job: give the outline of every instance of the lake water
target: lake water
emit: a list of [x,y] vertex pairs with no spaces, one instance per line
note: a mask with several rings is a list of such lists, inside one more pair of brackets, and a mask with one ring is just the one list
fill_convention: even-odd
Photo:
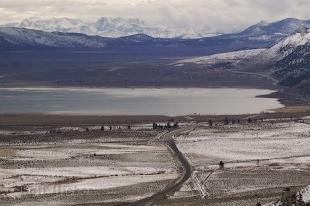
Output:
[[64,114],[87,114],[110,115],[184,115],[196,113],[199,114],[242,114],[259,113],[265,111],[282,107],[277,99],[267,98],[255,98],[260,95],[268,94],[274,91],[269,90],[249,89],[203,89],[199,88],[177,89],[170,88],[152,89],[145,88],[141,89],[109,89],[63,88],[0,88],[0,113],[41,113]]

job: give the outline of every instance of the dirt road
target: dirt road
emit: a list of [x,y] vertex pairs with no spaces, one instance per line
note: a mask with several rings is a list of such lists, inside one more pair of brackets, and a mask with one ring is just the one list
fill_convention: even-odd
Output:
[[[175,180],[173,184],[169,185],[163,190],[148,197],[135,202],[129,204],[129,206],[136,206],[153,205],[160,202],[160,201],[164,200],[170,195],[172,195],[181,188],[182,185],[191,177],[192,173],[192,169],[190,164],[188,161],[180,151],[174,141],[173,136],[177,134],[178,132],[179,131],[174,131],[172,132],[166,133],[162,136],[159,138],[166,142],[167,146],[171,152],[171,153],[180,166],[180,172],[181,174],[178,179]],[[185,131],[183,130],[178,130],[181,131]]]

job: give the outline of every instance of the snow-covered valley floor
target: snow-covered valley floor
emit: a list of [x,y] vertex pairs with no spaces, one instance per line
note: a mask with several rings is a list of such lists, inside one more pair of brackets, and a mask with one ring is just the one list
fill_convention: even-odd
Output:
[[[24,206],[33,205],[37,206],[46,205],[68,205],[106,203],[106,205],[137,200],[162,190],[179,176],[175,161],[164,145],[158,138],[159,132],[150,130],[150,125],[139,125],[131,130],[100,131],[100,127],[88,127],[92,130],[88,132],[81,127],[77,129],[66,126],[59,134],[51,134],[44,132],[15,132],[8,134],[0,134],[0,205],[19,205]],[[183,128],[173,136],[179,149],[190,162],[193,172],[191,177],[179,191],[160,204],[163,205],[203,205],[208,204],[217,206],[230,205],[245,206],[255,204],[258,200],[265,204],[271,204],[279,199],[283,190],[288,187],[293,191],[302,190],[306,202],[309,198],[310,172],[310,124],[290,121],[287,119],[282,121],[274,120],[250,124],[220,125],[211,127],[203,123],[180,124]],[[226,163],[224,169],[219,168],[219,161]]]
[[[141,136],[141,142],[132,139],[138,137],[140,132],[133,130],[126,137],[120,132],[115,132],[115,139],[110,135],[105,138],[105,132],[96,132],[92,134],[98,137],[91,139],[83,138],[59,141],[52,141],[49,136],[45,136],[48,141],[39,142],[15,143],[0,143],[0,205],[40,205],[44,204],[53,205],[67,205],[84,203],[85,201],[92,202],[108,202],[138,199],[153,193],[161,189],[170,182],[177,178],[178,176],[173,159],[165,146],[158,144],[148,144]],[[27,138],[32,138],[36,141],[35,135],[28,135]],[[80,136],[87,135],[91,135],[81,131]],[[119,143],[119,138],[123,138],[122,141],[128,143]],[[94,199],[94,195],[100,197]],[[129,186],[133,190],[128,190]]]
[[[263,122],[258,124],[218,126],[211,128],[206,125],[202,125],[188,134],[181,135],[176,137],[178,146],[180,149],[190,161],[193,166],[194,174],[190,181],[181,189],[181,194],[187,193],[206,197],[211,200],[215,198],[227,198],[252,194],[265,203],[269,201],[276,201],[279,197],[283,189],[287,187],[295,188],[303,188],[310,184],[310,125],[305,123],[290,122],[278,123]],[[226,163],[224,169],[219,168],[219,161]],[[274,199],[269,200],[272,193]]]

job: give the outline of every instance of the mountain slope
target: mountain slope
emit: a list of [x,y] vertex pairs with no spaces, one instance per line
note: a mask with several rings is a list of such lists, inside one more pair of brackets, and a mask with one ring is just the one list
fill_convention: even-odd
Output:
[[82,34],[73,33],[47,32],[40,31],[20,28],[4,27],[0,27],[0,39],[3,41],[0,41],[1,48],[5,47],[10,48],[32,48],[47,47],[70,48],[98,48],[105,47],[106,43],[108,39],[100,37],[93,36],[89,36]]
[[270,48],[268,50],[266,53],[270,58],[274,58],[279,60],[284,58],[291,53],[299,46],[301,46],[309,42],[310,38],[310,33],[309,35],[308,29],[304,28],[300,29],[298,31],[287,37],[278,42]]
[[181,67],[191,66],[188,64],[193,64],[202,65],[206,69],[210,68],[219,70],[224,68],[225,69],[237,71],[241,74],[243,73],[254,74],[262,76],[270,76],[274,79],[278,80],[279,85],[291,88],[301,94],[310,95],[310,29],[303,28],[289,36],[284,38],[268,48],[234,51],[236,52],[231,52],[186,59],[174,63],[175,66]]
[[280,80],[280,85],[286,86],[297,89],[301,93],[306,94],[310,94],[310,42],[296,47],[293,52],[281,60],[277,62],[275,66],[276,70],[273,75],[276,78]]
[[274,62],[274,67],[271,75],[279,81],[279,85],[289,87],[294,89],[300,93],[308,95],[310,94],[310,29],[303,28],[291,35],[283,39],[259,55],[261,59],[268,60],[271,62]]
[[[177,62],[180,63],[191,63],[207,65],[225,64],[230,63],[235,65],[241,61],[249,60],[255,63],[260,63],[264,64],[272,62],[273,64],[284,59],[293,52],[300,46],[307,44],[310,40],[310,34],[306,28],[303,28],[289,36],[282,39],[277,42],[268,48],[254,49],[249,49],[231,52],[225,53],[221,53],[209,56],[206,56],[188,59]],[[244,39],[245,42],[245,37],[239,39]]]
[[266,49],[254,49],[250,50],[244,50],[232,52],[216,54],[208,56],[199,57],[186,59],[178,61],[174,64],[177,66],[182,66],[185,64],[198,64],[210,66],[227,65],[231,66],[236,65],[241,61],[243,61],[247,59],[250,59],[266,51]]

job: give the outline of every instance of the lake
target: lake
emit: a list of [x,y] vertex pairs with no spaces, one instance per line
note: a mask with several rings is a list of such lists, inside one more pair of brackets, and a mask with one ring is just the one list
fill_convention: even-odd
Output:
[[188,88],[184,89],[174,88],[163,88],[157,89],[141,88],[137,89],[117,88],[90,89],[86,88],[0,88],[0,113],[4,114],[29,113],[69,114],[110,115],[169,115],[206,114],[216,114],[220,115],[229,114],[245,114],[258,113],[282,107],[277,99],[269,98],[258,98],[255,96],[268,94],[274,91],[269,90],[251,89],[215,88]]

